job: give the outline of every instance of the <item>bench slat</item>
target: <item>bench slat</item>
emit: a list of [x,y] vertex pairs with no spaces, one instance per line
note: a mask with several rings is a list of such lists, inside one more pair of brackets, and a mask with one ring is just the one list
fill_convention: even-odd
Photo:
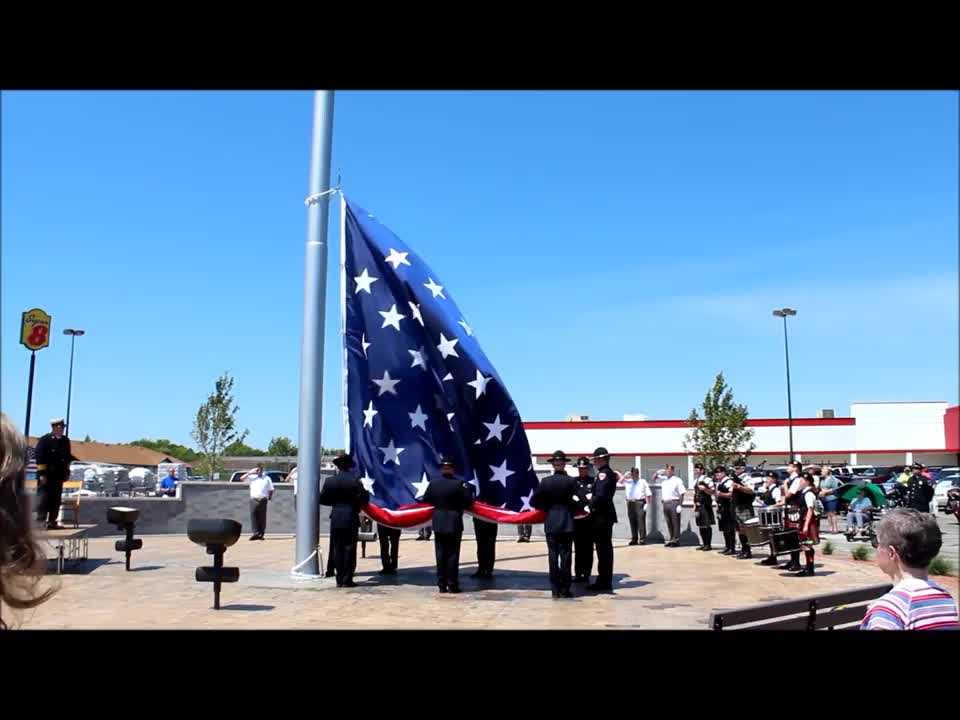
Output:
[[876,599],[893,589],[890,583],[851,590],[806,597],[793,600],[775,602],[712,613],[710,617],[710,628],[715,627],[715,621],[719,618],[724,628],[765,620],[771,620],[808,611],[810,601],[817,601],[818,615],[831,607]]

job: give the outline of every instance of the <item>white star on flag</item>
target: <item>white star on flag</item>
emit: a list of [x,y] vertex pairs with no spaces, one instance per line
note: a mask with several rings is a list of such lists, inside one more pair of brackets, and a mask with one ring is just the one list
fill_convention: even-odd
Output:
[[375,493],[373,488],[375,483],[374,479],[369,477],[365,471],[364,476],[360,480],[363,485],[365,490],[372,495],[376,494]]
[[368,343],[365,338],[365,334],[366,333],[362,334],[362,346],[363,352],[365,357],[367,357],[367,350],[370,346],[371,348],[372,343]]
[[408,301],[412,313],[412,317],[418,321],[424,327],[424,322],[421,313],[419,305],[412,302],[413,301]]
[[478,476],[475,469],[473,473],[473,478],[468,482],[475,487],[475,496],[479,498],[480,490],[480,485]]
[[396,305],[395,303],[389,311],[378,311],[384,318],[381,328],[392,326],[399,332],[400,328],[399,323],[401,319],[408,317],[397,312]]
[[367,409],[363,411],[364,417],[365,415],[364,426],[373,427],[373,419],[379,413],[374,408],[372,400],[371,400]]
[[429,279],[429,283],[424,283],[424,286],[429,289],[432,293],[434,298],[439,297],[446,299],[442,291],[444,286],[436,284],[431,277]]
[[476,372],[476,379],[465,384],[475,387],[476,393],[476,400],[485,393],[485,389],[487,384],[493,377],[484,377],[478,369]]
[[501,483],[505,488],[507,479],[510,475],[515,474],[514,471],[509,471],[507,467],[507,460],[504,460],[501,466],[489,466],[493,473],[493,477],[491,478],[491,482],[495,481]]
[[426,366],[424,356],[424,349],[422,346],[417,350],[407,350],[413,357],[413,361],[411,367],[415,367],[419,366],[426,370]]
[[383,464],[386,465],[389,461],[399,465],[399,454],[403,452],[406,448],[397,448],[394,443],[393,439],[391,439],[387,447],[381,447],[379,448],[384,454]]
[[415,497],[419,499],[423,496],[427,489],[429,485],[429,481],[425,472],[424,471],[421,482],[412,484],[417,490]]
[[429,417],[423,413],[420,405],[418,404],[415,413],[407,413],[411,421],[411,427],[419,427],[426,432],[425,422]]
[[373,383],[378,385],[380,391],[378,397],[386,393],[390,393],[394,395],[398,394],[395,387],[402,380],[398,379],[392,379],[389,374],[389,371],[385,371],[382,379],[372,379]]
[[521,500],[523,501],[523,504],[520,512],[534,509],[531,507],[530,502],[534,491],[532,489],[527,496],[521,496]]
[[394,270],[398,269],[399,265],[404,264],[409,266],[412,264],[407,260],[408,252],[399,252],[392,248],[391,247],[389,255],[385,257],[385,260],[393,264]]
[[450,412],[452,413],[447,413],[447,417],[448,421],[451,431],[454,431],[454,429],[452,421],[455,417],[455,413]]
[[366,268],[364,268],[360,276],[354,278],[357,285],[355,292],[355,294],[360,292],[361,290],[365,291],[369,294],[373,294],[370,289],[373,282],[377,281],[378,278],[370,276]]
[[454,348],[454,347],[459,341],[456,337],[448,341],[442,331],[440,334],[440,344],[437,346],[442,355],[443,359],[445,359],[449,356],[460,357]]
[[502,432],[510,426],[504,425],[500,423],[500,418],[498,413],[493,423],[482,423],[489,429],[490,434],[486,440],[491,441],[494,437],[501,442],[503,442],[502,437]]
[[443,381],[451,381],[454,379],[451,372],[450,374],[449,371],[446,376],[443,379]]
[[472,328],[462,318],[458,323],[460,325],[464,328],[468,336],[472,337]]

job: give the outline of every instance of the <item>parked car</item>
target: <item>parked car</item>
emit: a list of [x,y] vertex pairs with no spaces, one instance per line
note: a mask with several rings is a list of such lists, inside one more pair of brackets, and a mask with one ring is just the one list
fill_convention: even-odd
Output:
[[[279,471],[268,470],[264,473],[270,478],[273,483],[281,483],[286,481],[286,473]],[[252,471],[249,470],[245,471],[240,471],[234,472],[230,479],[230,482],[242,482],[244,477]]]
[[950,489],[956,487],[960,487],[960,473],[942,477],[935,487],[934,494],[934,499],[938,510],[946,511],[947,499],[947,494]]

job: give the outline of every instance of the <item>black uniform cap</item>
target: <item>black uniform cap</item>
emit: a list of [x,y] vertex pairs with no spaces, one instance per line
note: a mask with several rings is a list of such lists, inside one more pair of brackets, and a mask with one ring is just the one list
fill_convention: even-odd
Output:
[[441,467],[446,465],[454,467],[456,466],[456,463],[454,457],[450,455],[445,455],[441,457],[440,464]]
[[333,459],[333,464],[338,468],[342,470],[348,470],[352,468],[354,464],[352,456],[348,453],[344,453]]
[[561,461],[565,463],[571,462],[571,458],[567,457],[562,450],[557,450],[550,456],[548,461],[551,463],[554,462],[559,462]]
[[593,454],[592,459],[598,459],[606,457],[609,457],[609,453],[607,449],[603,446],[596,448]]
[[587,468],[592,466],[588,458],[584,456],[579,457],[576,462],[576,467],[579,468],[587,467]]
[[714,467],[711,473],[711,474],[715,474],[718,472],[726,472],[726,467],[723,465],[719,465]]

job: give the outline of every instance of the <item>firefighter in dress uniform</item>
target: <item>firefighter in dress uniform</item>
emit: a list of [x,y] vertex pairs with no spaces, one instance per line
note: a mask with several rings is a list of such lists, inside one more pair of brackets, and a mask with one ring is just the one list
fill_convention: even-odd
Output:
[[585,516],[575,519],[574,542],[574,583],[588,583],[593,569],[594,545],[592,517],[589,513],[589,503],[592,498],[594,486],[594,478],[590,475],[591,463],[587,457],[579,457],[576,463],[578,474],[577,481],[578,515],[586,512]]
[[65,422],[63,418],[55,418],[50,421],[52,431],[44,435],[37,442],[35,456],[37,471],[37,522],[46,524],[46,528],[52,530],[63,529],[58,523],[64,482],[68,479],[73,458],[69,439],[65,434]]

